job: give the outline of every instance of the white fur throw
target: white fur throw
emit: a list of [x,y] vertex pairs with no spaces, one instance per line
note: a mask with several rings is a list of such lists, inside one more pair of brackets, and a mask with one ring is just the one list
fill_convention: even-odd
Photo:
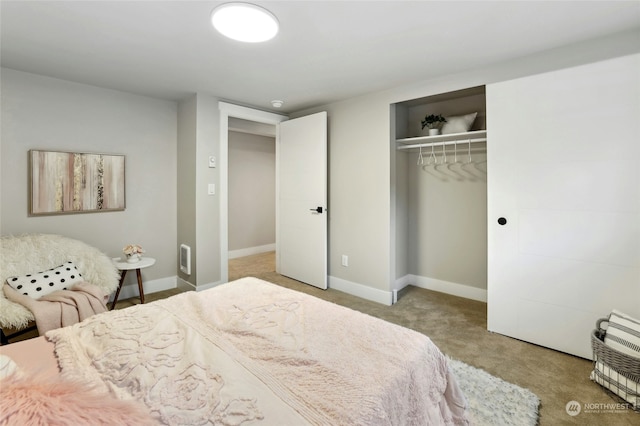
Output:
[[[28,234],[19,236],[0,236],[0,285],[4,285],[8,277],[33,273],[57,266],[67,261],[71,261],[75,264],[85,280],[99,287],[107,294],[112,293],[117,287],[119,279],[118,271],[109,257],[97,249],[81,241],[57,235],[45,234]],[[7,300],[3,291],[0,291],[0,326],[19,330],[27,327],[30,321],[34,320],[33,314],[23,306]]]

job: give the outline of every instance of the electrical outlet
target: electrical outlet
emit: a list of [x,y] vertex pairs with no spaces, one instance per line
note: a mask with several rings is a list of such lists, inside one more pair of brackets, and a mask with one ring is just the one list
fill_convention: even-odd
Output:
[[350,266],[348,264],[348,256],[346,255],[342,255],[342,259],[341,262],[342,266],[346,267]]

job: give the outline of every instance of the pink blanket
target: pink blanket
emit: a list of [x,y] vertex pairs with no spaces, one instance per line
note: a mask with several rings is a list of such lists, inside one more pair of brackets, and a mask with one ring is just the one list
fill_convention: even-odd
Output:
[[37,300],[21,294],[6,284],[3,288],[6,298],[14,302],[21,304],[31,311],[34,315],[39,334],[44,335],[47,331],[75,324],[98,313],[107,311],[104,292],[98,287],[85,281],[74,285],[68,290],[56,291]]
[[426,336],[375,318],[253,278],[246,278],[202,292],[188,292],[164,300],[98,315],[79,324],[50,332],[45,336],[56,344],[56,353],[63,375],[72,378],[83,378],[123,399],[143,400],[156,419],[165,424],[239,424],[244,421],[263,424],[436,425],[467,425],[466,402],[448,366],[446,358]]

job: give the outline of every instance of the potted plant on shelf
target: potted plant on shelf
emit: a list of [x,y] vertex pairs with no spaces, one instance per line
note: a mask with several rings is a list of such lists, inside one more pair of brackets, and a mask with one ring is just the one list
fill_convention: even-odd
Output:
[[422,127],[423,132],[425,128],[428,128],[428,132],[429,136],[438,135],[440,131],[440,126],[447,121],[446,118],[441,115],[430,114],[430,115],[425,116],[424,120],[421,121]]

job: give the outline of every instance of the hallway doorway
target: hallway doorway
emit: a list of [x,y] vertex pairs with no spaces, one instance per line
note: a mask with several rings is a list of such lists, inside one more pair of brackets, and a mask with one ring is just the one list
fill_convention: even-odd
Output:
[[229,280],[231,281],[248,276],[257,276],[269,273],[275,273],[275,251],[272,251],[231,259],[228,261]]

